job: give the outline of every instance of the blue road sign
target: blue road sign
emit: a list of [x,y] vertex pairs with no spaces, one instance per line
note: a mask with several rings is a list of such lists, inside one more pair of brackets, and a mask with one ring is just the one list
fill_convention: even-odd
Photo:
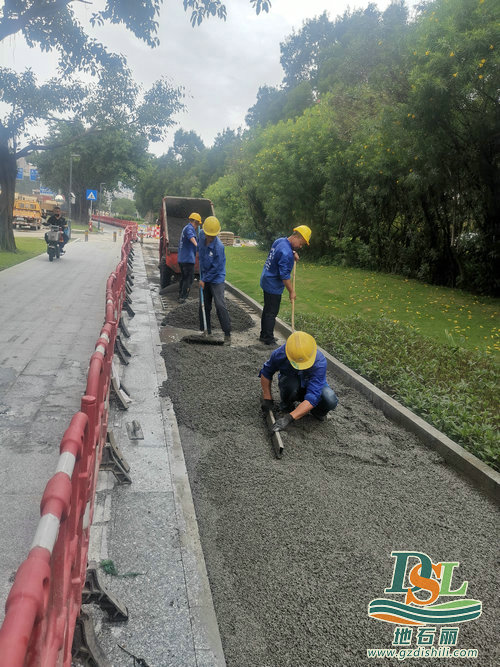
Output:
[[16,179],[19,180],[23,180],[23,174],[24,176],[23,168],[21,167],[19,168],[17,168],[17,174]]
[[30,181],[37,181],[38,179],[38,170],[33,168],[30,168]]
[[92,201],[96,201],[97,199],[97,190],[87,189],[86,192],[86,199]]
[[49,188],[41,186],[40,189],[40,194],[46,195],[55,196],[56,193],[49,189]]

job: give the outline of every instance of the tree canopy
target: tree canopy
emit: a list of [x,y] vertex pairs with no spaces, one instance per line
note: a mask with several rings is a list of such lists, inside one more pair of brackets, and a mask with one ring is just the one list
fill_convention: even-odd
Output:
[[135,202],[129,199],[117,197],[112,200],[111,205],[111,211],[116,214],[120,215],[125,216],[135,217],[136,213],[136,207]]
[[[280,45],[285,76],[280,87],[262,86],[246,118],[249,127],[225,155],[225,172],[219,176],[212,174],[208,183],[202,165],[213,149],[206,149],[178,187],[189,184],[193,193],[210,197],[225,229],[253,231],[266,248],[276,236],[286,235],[295,224],[308,224],[313,230],[313,240],[307,252],[323,261],[381,270],[487,294],[500,293],[498,266],[500,258],[500,159],[498,87],[499,71],[496,0],[436,0],[419,5],[411,19],[404,2],[393,2],[384,12],[371,5],[362,10],[349,10],[332,22],[324,14],[307,22]],[[172,163],[168,179],[157,170],[157,192],[177,194],[176,165]]]
[[70,126],[64,124],[53,131],[49,138],[49,143],[56,147],[51,150],[33,154],[32,161],[37,166],[44,185],[56,191],[64,185],[64,192],[69,195],[68,172],[71,154],[79,157],[72,160],[72,191],[75,195],[74,217],[86,218],[85,189],[93,189],[111,192],[117,189],[120,184],[130,187],[134,186],[137,175],[146,164],[148,141],[131,127],[126,128],[108,127],[104,131],[86,132],[80,122],[76,122]]
[[[33,152],[49,148],[49,144],[31,131],[43,120],[51,129],[63,119],[67,122],[80,123],[84,132],[113,127],[123,128],[132,123],[139,134],[151,141],[160,141],[165,129],[172,124],[171,115],[182,107],[182,91],[172,86],[165,77],[146,91],[134,82],[123,56],[109,52],[105,45],[90,37],[89,28],[107,23],[121,25],[152,48],[158,44],[158,22],[163,0],[142,0],[138,3],[127,0],[106,0],[104,8],[92,13],[87,27],[78,20],[74,8],[87,0],[6,0],[0,10],[0,41],[14,35],[21,35],[29,47],[39,47],[42,52],[55,51],[59,57],[57,71],[49,81],[39,83],[30,68],[20,73],[0,66],[0,100],[6,110],[0,117],[0,249],[16,250],[12,229],[12,215],[15,187],[16,160]],[[191,12],[191,22],[193,26],[212,16],[226,19],[226,6],[219,0],[183,0],[184,9]],[[268,11],[271,3],[267,0],[249,0],[257,13]],[[94,76],[95,85],[91,88],[79,79],[81,72]]]

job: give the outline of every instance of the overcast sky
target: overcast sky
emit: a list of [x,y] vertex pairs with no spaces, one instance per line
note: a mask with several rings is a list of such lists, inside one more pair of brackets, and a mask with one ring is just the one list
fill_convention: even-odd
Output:
[[[186,110],[176,115],[177,125],[169,131],[166,141],[151,145],[152,153],[162,155],[171,145],[175,129],[194,130],[209,147],[217,133],[228,127],[234,129],[244,125],[244,119],[249,107],[255,103],[258,89],[263,85],[276,86],[282,81],[283,73],[280,63],[280,44],[294,30],[299,31],[305,19],[316,17],[326,10],[331,20],[348,9],[363,8],[370,4],[365,0],[273,0],[270,12],[256,15],[248,0],[226,0],[228,16],[226,23],[213,17],[194,29],[190,26],[189,13],[184,12],[182,0],[165,0],[161,11],[159,35],[161,45],[153,50],[122,28],[113,26],[93,31],[92,35],[104,42],[110,50],[125,54],[137,81],[148,88],[159,76],[166,75],[174,86],[184,86],[186,94]],[[19,70],[29,64],[43,79],[53,74],[56,61],[54,56],[28,48],[20,36],[5,40],[0,51],[0,61],[5,65]],[[95,0],[91,5],[79,4],[78,13],[87,29],[87,19],[100,4],[102,0]],[[379,0],[375,3],[382,11],[390,4],[390,0]]]

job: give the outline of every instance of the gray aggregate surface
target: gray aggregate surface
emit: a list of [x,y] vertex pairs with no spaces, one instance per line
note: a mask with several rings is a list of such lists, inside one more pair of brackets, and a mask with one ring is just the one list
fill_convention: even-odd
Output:
[[[178,287],[176,284],[169,287],[164,295],[164,299],[169,303],[170,309],[162,321],[162,325],[166,325],[174,327],[199,330],[199,306],[198,293],[199,289],[196,282],[195,282],[190,295],[185,303],[177,306]],[[231,300],[226,297],[226,304],[230,316],[232,331],[236,331],[240,332],[248,330],[252,326],[253,321],[250,315],[244,311]],[[214,332],[220,332],[221,330],[214,304],[212,306],[211,321],[211,327]]]
[[[415,437],[391,422],[354,390],[329,377],[341,401],[331,420],[321,424],[308,415],[283,434],[285,453],[281,462],[273,457],[270,439],[259,407],[260,385],[257,373],[270,351],[257,342],[258,325],[237,336],[231,348],[183,344],[170,326],[161,334],[168,379],[161,392],[173,398],[198,520],[199,528],[227,664],[236,667],[258,667],[399,664],[398,660],[368,660],[367,648],[391,648],[394,626],[368,618],[367,607],[371,600],[382,596],[390,584],[394,562],[390,551],[411,550],[427,553],[435,561],[460,561],[453,580],[454,588],[469,580],[467,596],[483,602],[483,614],[478,620],[460,625],[458,648],[478,648],[479,660],[447,659],[446,665],[497,665],[500,661],[495,617],[498,613],[498,511],[494,504],[444,463],[440,456],[420,444]],[[429,665],[429,660],[413,659],[413,665]]]

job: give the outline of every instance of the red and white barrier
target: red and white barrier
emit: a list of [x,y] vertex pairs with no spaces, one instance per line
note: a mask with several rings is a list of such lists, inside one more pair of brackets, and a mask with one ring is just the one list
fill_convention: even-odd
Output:
[[91,221],[96,223],[99,222],[127,229],[128,228],[135,228],[135,235],[132,236],[132,240],[136,240],[137,236],[137,222],[130,220],[124,220],[116,218],[109,216],[97,215],[93,214],[91,218]]
[[107,281],[105,320],[90,361],[85,394],[81,402],[81,410],[74,415],[62,439],[56,472],[47,484],[41,502],[41,516],[29,555],[19,568],[6,602],[6,615],[0,631],[0,667],[70,667],[72,645],[76,619],[80,611],[83,587],[85,582],[90,531],[93,515],[97,476],[107,434],[109,394],[114,348],[123,301],[126,297],[127,262],[132,240],[136,237],[137,225],[126,226],[120,262]]

